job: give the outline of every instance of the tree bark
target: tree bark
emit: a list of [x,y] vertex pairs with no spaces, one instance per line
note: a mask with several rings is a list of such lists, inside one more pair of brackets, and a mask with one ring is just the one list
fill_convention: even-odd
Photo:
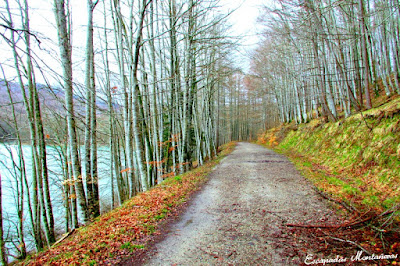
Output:
[[[60,51],[63,73],[65,96],[65,101],[70,150],[71,154],[73,175],[81,213],[85,223],[89,218],[87,207],[86,197],[83,185],[80,161],[78,152],[79,144],[77,138],[75,120],[74,109],[72,73],[72,64],[71,53],[70,34],[67,28],[67,16],[65,10],[65,0],[54,0],[55,14],[58,33],[58,39]],[[75,224],[75,228],[80,225]]]

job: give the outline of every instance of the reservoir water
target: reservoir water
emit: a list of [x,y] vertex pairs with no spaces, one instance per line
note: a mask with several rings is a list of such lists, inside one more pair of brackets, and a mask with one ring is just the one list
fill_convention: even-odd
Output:
[[[0,172],[2,180],[3,226],[5,241],[10,253],[15,254],[13,250],[14,244],[18,245],[16,239],[18,222],[17,209],[17,193],[19,184],[16,180],[21,173],[19,169],[20,165],[19,160],[20,159],[17,145],[5,144],[0,144]],[[63,202],[62,188],[64,179],[63,170],[63,164],[60,158],[60,152],[59,148],[51,146],[46,147],[49,172],[49,184],[54,215],[56,232],[64,233],[65,213]],[[99,185],[100,208],[103,210],[110,209],[111,205],[111,182],[110,171],[109,148],[104,146],[98,148],[98,163]],[[29,250],[35,249],[30,230],[30,218],[27,209],[27,198],[25,192],[24,213],[24,224],[27,248]],[[25,159],[27,176],[32,196],[32,184],[31,171],[32,167],[31,156],[31,149],[29,145],[23,145],[23,155]],[[82,146],[81,151],[81,156],[85,154]]]

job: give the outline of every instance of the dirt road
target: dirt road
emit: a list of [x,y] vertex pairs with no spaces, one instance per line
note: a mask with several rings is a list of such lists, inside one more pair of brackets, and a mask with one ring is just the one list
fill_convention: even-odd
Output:
[[[337,218],[333,211],[322,198],[312,189],[312,185],[301,176],[287,158],[263,147],[248,143],[239,143],[235,151],[224,159],[211,174],[209,182],[204,186],[201,192],[196,195],[191,204],[182,215],[180,220],[172,225],[165,238],[160,242],[156,244],[156,249],[148,254],[149,259],[146,265],[297,265],[303,262],[305,258],[301,254],[306,254],[314,251],[300,245],[295,246],[290,243],[293,236],[285,223],[333,223]],[[302,252],[297,251],[302,248]]]

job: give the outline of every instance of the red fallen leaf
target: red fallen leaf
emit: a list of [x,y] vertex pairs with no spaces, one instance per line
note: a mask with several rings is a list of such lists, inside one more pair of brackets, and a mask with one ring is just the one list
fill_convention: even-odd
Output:
[[396,248],[400,247],[400,243],[399,242],[395,242],[397,243],[394,243],[391,247],[392,250]]

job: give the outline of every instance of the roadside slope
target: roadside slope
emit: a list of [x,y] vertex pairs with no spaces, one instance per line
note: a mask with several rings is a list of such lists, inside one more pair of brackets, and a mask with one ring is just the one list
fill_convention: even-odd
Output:
[[323,175],[308,175],[315,185],[322,190],[362,211],[372,210],[378,213],[400,205],[400,97],[379,107],[367,111],[362,114],[357,114],[337,122],[323,123],[320,119],[316,119],[306,124],[294,125],[285,125],[268,131],[259,138],[259,142],[271,146],[288,155],[293,159],[302,160],[301,165]]

